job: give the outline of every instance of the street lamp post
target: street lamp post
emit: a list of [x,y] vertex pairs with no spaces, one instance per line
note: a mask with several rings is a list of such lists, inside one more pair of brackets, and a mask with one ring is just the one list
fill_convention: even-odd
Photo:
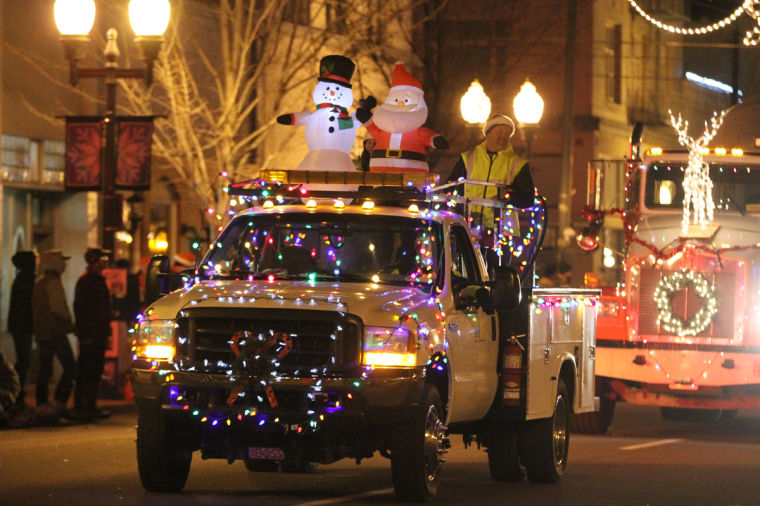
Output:
[[543,112],[544,105],[543,100],[532,83],[527,78],[519,92],[515,97],[513,101],[513,106],[515,117],[518,122],[520,131],[526,146],[526,158],[530,159],[532,151],[532,142],[539,125]]
[[130,23],[136,35],[135,40],[140,47],[144,68],[120,68],[117,61],[120,54],[117,43],[117,31],[111,27],[107,32],[107,41],[103,52],[105,66],[92,68],[81,68],[78,63],[83,59],[95,15],[95,0],[56,0],[54,7],[55,20],[60,34],[66,57],[69,61],[70,82],[74,87],[81,78],[104,79],[106,87],[106,105],[104,114],[105,132],[104,160],[102,172],[102,182],[100,223],[101,227],[100,234],[104,249],[114,250],[114,233],[121,228],[121,202],[114,189],[114,180],[116,157],[116,87],[118,79],[143,79],[147,87],[152,84],[153,64],[163,41],[163,34],[168,24],[170,13],[169,0],[131,0],[129,7]]

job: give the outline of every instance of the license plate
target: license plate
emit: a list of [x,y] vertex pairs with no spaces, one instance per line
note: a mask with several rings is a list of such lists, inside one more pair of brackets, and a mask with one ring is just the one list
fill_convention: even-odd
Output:
[[284,460],[285,458],[284,452],[281,448],[273,447],[249,447],[248,454],[249,459],[272,460]]

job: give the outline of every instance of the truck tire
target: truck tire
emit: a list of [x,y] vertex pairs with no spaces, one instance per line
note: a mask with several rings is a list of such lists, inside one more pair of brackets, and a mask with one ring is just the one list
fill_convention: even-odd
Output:
[[594,434],[605,434],[609,427],[613,418],[616,401],[603,397],[600,400],[600,407],[599,411],[586,413],[571,414],[570,425],[571,432],[577,433]]
[[390,443],[392,480],[395,492],[399,499],[406,501],[425,502],[436,495],[440,479],[440,472],[445,450],[445,428],[442,418],[442,404],[438,391],[435,386],[428,384],[423,389],[421,399],[422,409],[415,413],[413,419],[396,428],[392,434]]
[[559,481],[565,469],[568,454],[570,438],[569,426],[570,412],[570,399],[564,381],[559,379],[554,408],[553,417],[528,422],[520,432],[518,438],[520,461],[525,466],[529,480],[534,483],[555,483]]
[[146,491],[175,493],[181,491],[185,484],[189,473],[192,456],[192,451],[180,444],[176,437],[176,433],[164,422],[159,405],[139,409],[137,431],[137,457],[138,469],[141,482]]
[[498,428],[493,430],[489,437],[487,448],[490,474],[494,480],[504,482],[520,482],[524,480],[525,476],[525,471],[519,460],[517,431],[507,428]]

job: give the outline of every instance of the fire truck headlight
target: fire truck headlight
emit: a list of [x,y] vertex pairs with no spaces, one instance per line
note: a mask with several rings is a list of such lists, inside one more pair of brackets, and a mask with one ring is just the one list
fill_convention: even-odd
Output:
[[152,360],[169,361],[174,355],[174,335],[176,324],[175,320],[146,320],[140,323],[138,329],[134,349],[134,353],[137,358]]

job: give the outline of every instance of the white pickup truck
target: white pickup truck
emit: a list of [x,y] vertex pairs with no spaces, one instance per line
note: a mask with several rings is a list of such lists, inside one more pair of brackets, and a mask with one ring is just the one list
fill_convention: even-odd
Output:
[[[513,267],[497,267],[491,280],[479,246],[464,217],[441,205],[441,197],[408,186],[417,175],[398,175],[403,186],[389,187],[389,175],[353,173],[375,189],[347,192],[354,201],[310,199],[294,172],[277,177],[292,184],[260,183],[233,191],[256,199],[254,206],[234,216],[184,285],[152,303],[137,329],[131,378],[138,409],[137,452],[139,475],[146,491],[176,492],[184,488],[194,450],[204,458],[241,459],[250,471],[294,471],[348,457],[360,461],[377,453],[390,459],[393,486],[399,499],[425,501],[436,495],[451,434],[462,434],[467,445],[474,440],[487,449],[491,474],[498,481],[522,481],[555,482],[562,476],[568,457],[570,414],[595,410],[594,365],[597,290],[523,287]],[[149,287],[171,275],[149,276]]]

